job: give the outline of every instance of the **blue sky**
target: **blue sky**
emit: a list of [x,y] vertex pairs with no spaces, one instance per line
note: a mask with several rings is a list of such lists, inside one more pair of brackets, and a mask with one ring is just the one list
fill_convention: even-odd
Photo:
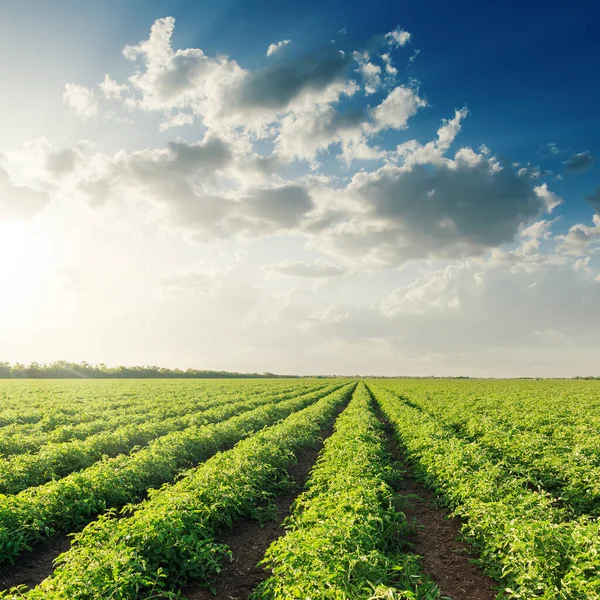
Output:
[[[0,340],[0,357],[9,360],[79,359],[255,370],[450,373],[496,374],[574,374],[593,367],[587,308],[598,296],[600,227],[592,220],[600,202],[586,201],[600,185],[600,78],[595,76],[600,48],[594,25],[600,15],[597,3],[481,2],[362,3],[332,2],[56,2],[6,0],[0,7],[0,52],[11,59],[0,63],[0,163],[5,206],[0,222],[8,252],[17,247],[23,262],[10,265],[14,298],[4,309],[11,326]],[[488,324],[500,310],[490,293],[499,288],[514,289],[503,332]],[[148,44],[159,47],[149,31],[155,22],[169,29],[168,56],[151,63]],[[15,341],[20,331],[40,325],[45,333],[36,349]],[[452,337],[461,327],[487,330],[487,339],[474,336],[452,351]],[[69,311],[82,321],[60,342],[54,334]],[[305,83],[276,107],[287,84],[284,69]],[[10,314],[31,293],[47,295],[47,306],[31,305]],[[102,335],[89,324],[90,315],[101,308],[106,312]],[[311,68],[340,69],[321,86]],[[100,342],[87,346],[76,334],[82,323]],[[129,343],[112,346],[110,335],[123,330],[127,322]],[[453,128],[447,148],[438,138],[438,129],[449,121]],[[280,350],[292,343],[300,349],[282,361]],[[390,37],[394,31],[411,35],[396,44]],[[572,359],[564,366],[561,348],[570,347]],[[109,300],[97,304],[102,280]],[[196,305],[205,316],[195,321],[189,314]],[[115,86],[111,92],[100,85],[106,75]],[[288,40],[268,57],[268,45]],[[534,309],[550,295],[556,304]],[[426,191],[436,204],[416,199]],[[183,314],[179,323],[167,310]]]
[[[101,3],[26,1],[5,0],[1,8],[0,50],[4,56],[19,56],[17,61],[3,61],[0,70],[9,87],[0,101],[6,120],[26,103],[27,117],[7,137],[14,143],[44,116],[35,114],[42,98],[42,108],[57,115],[62,108],[60,98],[65,79],[93,84],[107,70],[125,74],[128,67],[120,49],[133,40],[143,39],[154,19],[173,14],[178,23],[173,40],[176,47],[200,47],[211,53],[225,52],[249,69],[264,65],[264,49],[272,40],[293,38],[304,51],[317,49],[334,37],[350,48],[364,45],[373,36],[398,24],[414,35],[407,57],[416,50],[421,51],[407,74],[425,84],[429,106],[413,123],[414,136],[432,134],[450,107],[468,106],[471,115],[461,134],[464,143],[477,146],[484,142],[509,161],[532,162],[561,174],[564,160],[572,153],[588,150],[597,156],[600,152],[600,78],[592,76],[598,67],[600,51],[594,24],[600,15],[597,2],[555,3],[514,1],[495,4],[467,1],[458,7],[446,2],[396,3],[377,1],[366,3],[328,2],[281,3],[277,2],[106,1]],[[557,191],[570,200],[559,212],[581,219],[590,208],[581,200],[598,186],[600,165],[555,184]],[[544,146],[553,141],[562,152],[554,156]],[[46,128],[65,135],[63,121]],[[46,96],[49,88],[57,91],[53,97]]]

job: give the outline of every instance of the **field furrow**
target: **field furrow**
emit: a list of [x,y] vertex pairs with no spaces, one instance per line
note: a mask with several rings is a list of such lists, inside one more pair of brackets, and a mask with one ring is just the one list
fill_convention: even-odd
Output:
[[[144,423],[125,425],[90,437],[85,440],[45,444],[39,452],[0,459],[0,494],[15,494],[27,488],[37,486],[53,479],[59,479],[73,472],[85,469],[104,457],[112,457],[129,452],[135,447],[143,447],[153,440],[173,432],[183,430],[187,428],[220,421],[229,414],[227,407],[237,405],[226,397],[208,402],[198,409],[185,405],[179,407],[177,416],[165,419],[161,414],[155,416],[151,413],[147,415]],[[297,389],[273,395],[260,394],[243,401],[245,406],[251,408],[297,396],[301,391]],[[318,386],[317,391],[325,386]],[[315,389],[313,386],[307,393]]]
[[336,384],[327,388],[291,399],[254,408],[246,402],[239,403],[220,408],[220,417],[214,416],[216,422],[172,433],[153,441],[145,448],[135,453],[102,460],[87,469],[12,496],[0,496],[0,562],[11,561],[21,552],[30,548],[32,543],[42,540],[57,531],[70,531],[79,527],[104,510],[139,500],[149,489],[173,480],[180,471],[199,463],[219,450],[231,445],[266,425],[314,402],[343,385]]
[[399,442],[412,462],[418,476],[464,520],[463,533],[479,554],[481,563],[490,575],[506,586],[500,597],[521,598],[538,597],[548,599],[600,598],[600,542],[598,520],[583,517],[575,520],[566,520],[567,510],[557,505],[554,498],[545,492],[532,489],[526,478],[516,476],[475,443],[465,441],[454,435],[435,418],[377,384],[370,381],[369,386],[386,415],[394,425]]
[[410,528],[403,513],[395,505],[396,497],[391,483],[399,476],[392,466],[384,430],[375,412],[372,399],[364,384],[360,383],[349,406],[336,421],[334,434],[328,439],[308,483],[308,489],[296,502],[291,516],[286,525],[286,535],[278,539],[267,551],[264,564],[273,574],[257,588],[252,597],[258,600],[281,600],[315,598],[328,599],[353,598],[357,599],[406,597],[427,599],[440,597],[437,586],[421,572],[417,558],[405,549]]
[[76,598],[80,599],[169,597],[170,591],[190,577],[202,578],[210,582],[228,551],[214,540],[216,533],[242,517],[253,515],[262,502],[272,497],[287,486],[289,481],[287,470],[295,460],[296,453],[314,444],[323,428],[332,420],[339,406],[348,400],[354,386],[347,385],[337,391],[296,412],[281,422],[241,442],[232,450],[218,454],[199,467],[188,471],[180,481],[152,492],[130,517],[116,519],[111,515],[104,515],[76,536],[71,550],[61,557],[54,574],[24,596],[32,598]]

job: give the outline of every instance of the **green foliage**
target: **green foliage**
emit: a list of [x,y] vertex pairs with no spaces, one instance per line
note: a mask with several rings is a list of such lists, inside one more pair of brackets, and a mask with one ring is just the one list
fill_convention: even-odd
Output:
[[[576,469],[578,455],[591,457],[598,441],[598,433],[587,428],[588,420],[598,418],[588,412],[598,405],[598,384],[579,382],[528,383],[472,382],[448,384],[417,382],[368,383],[385,413],[394,425],[400,442],[421,478],[464,520],[464,536],[480,554],[480,563],[490,575],[504,585],[501,597],[525,599],[536,598],[567,600],[600,599],[600,542],[598,517],[584,510],[591,505],[580,483],[593,466],[582,458],[583,471]],[[563,497],[555,495],[556,490],[568,493]],[[590,482],[589,490],[593,495],[595,482]],[[567,478],[560,474],[563,468]]]
[[171,481],[184,469],[194,466],[219,450],[232,445],[267,425],[315,402],[343,384],[339,383],[303,395],[293,394],[291,399],[266,403],[263,398],[245,400],[218,406],[200,414],[200,423],[153,440],[148,446],[132,454],[102,459],[86,469],[37,487],[29,488],[13,496],[0,496],[0,561],[12,561],[20,552],[29,548],[31,544],[59,530],[70,531],[88,522],[91,517],[107,509],[138,500],[147,490]]
[[[145,404],[146,412],[142,414],[143,421],[119,425],[128,414],[106,415],[105,427],[109,430],[100,432],[85,439],[65,442],[40,442],[46,436],[43,431],[39,434],[40,450],[36,453],[15,454],[8,443],[8,453],[14,455],[0,459],[0,493],[15,494],[29,487],[40,485],[52,479],[59,479],[73,472],[89,467],[105,456],[109,457],[127,453],[133,449],[146,445],[151,441],[172,432],[219,421],[231,414],[230,410],[234,405],[237,394],[231,395],[225,393],[216,398],[207,399],[198,407],[198,398],[190,397],[171,405],[169,413],[177,415],[166,417],[164,408],[154,402]],[[250,396],[250,400],[242,400],[247,409],[298,396],[303,389],[298,385],[279,394],[263,393]],[[322,388],[322,386],[310,386],[307,391]]]
[[[287,468],[295,461],[295,453],[315,443],[322,428],[331,422],[338,407],[348,400],[355,385],[346,386],[288,417],[283,421],[237,444],[234,449],[214,456],[200,467],[190,470],[176,483],[151,492],[149,498],[137,506],[131,517],[116,519],[111,515],[104,515],[76,535],[72,549],[61,556],[55,574],[24,597],[53,599],[76,598],[81,600],[170,597],[174,587],[192,576],[211,582],[228,550],[214,541],[215,532],[232,525],[238,518],[255,516],[259,506],[288,485]],[[22,597],[16,591],[12,597]]]
[[389,598],[410,598],[426,600],[439,598],[437,586],[422,574],[415,557],[403,551],[408,525],[403,513],[395,508],[395,495],[390,484],[399,476],[391,466],[391,459],[387,451],[383,428],[373,411],[372,399],[362,382],[348,407],[336,422],[334,434],[328,439],[307,485],[307,491],[298,498],[286,526],[287,533],[270,546],[263,562],[274,574],[259,586],[253,596],[257,600],[283,600],[315,598],[335,600]]

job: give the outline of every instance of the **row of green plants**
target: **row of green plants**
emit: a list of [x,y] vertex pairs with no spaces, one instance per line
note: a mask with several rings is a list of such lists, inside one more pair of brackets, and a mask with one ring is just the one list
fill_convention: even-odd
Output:
[[269,389],[275,391],[281,387],[289,389],[303,382],[299,380],[245,381],[154,381],[150,380],[132,381],[81,381],[77,380],[61,381],[0,381],[0,429],[11,425],[20,426],[23,431],[51,431],[60,426],[77,424],[98,418],[107,410],[134,411],[141,402],[153,402],[158,405],[159,398],[167,410],[171,402],[184,397],[189,398],[197,397],[200,403],[204,398],[230,393],[234,389],[243,394],[255,392],[262,393]]
[[218,451],[229,447],[267,425],[315,402],[342,386],[341,382],[321,390],[279,402],[275,402],[254,408],[245,401],[220,407],[220,416],[213,415],[219,422],[174,432],[151,442],[148,446],[132,454],[103,459],[87,469],[10,496],[0,496],[0,562],[11,561],[34,543],[60,530],[69,532],[85,524],[94,516],[110,508],[137,501],[150,489],[171,481],[183,470],[192,467]]
[[307,485],[307,489],[295,502],[292,513],[285,523],[286,534],[271,545],[261,563],[273,573],[253,594],[254,600],[359,599],[413,599],[432,600],[440,597],[438,587],[421,572],[417,559],[405,548],[409,527],[393,488],[399,474],[393,466],[384,429],[375,413],[372,398],[361,381],[347,409],[336,421],[334,434],[327,440]]
[[330,424],[340,406],[347,402],[355,385],[346,386],[299,412],[237,444],[232,450],[218,454],[199,467],[190,470],[176,483],[151,492],[148,499],[138,505],[131,516],[119,519],[110,514],[104,515],[75,536],[71,550],[60,556],[54,574],[29,592],[8,592],[4,597],[19,597],[57,599],[76,598],[80,600],[162,598],[179,597],[176,588],[191,577],[210,583],[228,554],[228,549],[215,540],[215,535],[242,517],[262,517],[266,504],[290,484],[288,470],[298,452],[315,444],[322,430]]
[[[520,394],[514,394],[509,398],[502,394],[502,388],[489,390],[484,397],[469,397],[464,394],[434,394],[425,386],[410,391],[410,401],[454,431],[462,439],[474,442],[486,449],[497,461],[501,461],[510,472],[526,478],[532,486],[545,490],[557,498],[570,512],[569,517],[586,514],[600,516],[600,411],[595,411],[593,406],[600,407],[597,383],[580,382],[574,384],[568,397],[556,393],[557,386],[547,386],[545,381],[535,390],[524,388]],[[551,397],[547,394],[550,388],[554,392]]]
[[502,584],[501,598],[560,600],[596,600],[600,598],[600,525],[597,519],[585,516],[568,521],[568,510],[546,491],[534,489],[527,478],[510,471],[506,464],[476,442],[462,439],[452,429],[414,405],[409,394],[400,395],[370,381],[369,386],[386,415],[393,424],[399,441],[417,474],[463,521],[463,534],[480,556],[480,563],[487,573]]
[[[22,454],[0,459],[0,494],[14,494],[30,487],[40,485],[52,479],[59,479],[73,472],[87,468],[105,456],[112,457],[146,445],[151,441],[169,433],[187,428],[215,422],[223,418],[222,406],[232,406],[232,397],[224,396],[204,403],[194,409],[194,404],[190,402],[181,402],[177,404],[177,416],[165,419],[161,410],[156,414],[151,409],[147,414],[144,423],[133,423],[114,427],[82,440],[74,440],[67,442],[45,444],[36,454]],[[246,401],[249,409],[275,401],[282,400],[297,396],[305,390],[298,388],[278,394],[259,394]],[[326,387],[322,384],[318,386],[312,386],[308,391]]]

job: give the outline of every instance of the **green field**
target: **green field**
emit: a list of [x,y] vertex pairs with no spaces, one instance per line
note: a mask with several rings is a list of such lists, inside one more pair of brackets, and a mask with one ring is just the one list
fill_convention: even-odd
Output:
[[556,599],[600,599],[600,381],[345,379],[145,380],[16,380],[0,382],[0,580],[3,598],[96,599],[172,598],[335,599],[533,598]]

